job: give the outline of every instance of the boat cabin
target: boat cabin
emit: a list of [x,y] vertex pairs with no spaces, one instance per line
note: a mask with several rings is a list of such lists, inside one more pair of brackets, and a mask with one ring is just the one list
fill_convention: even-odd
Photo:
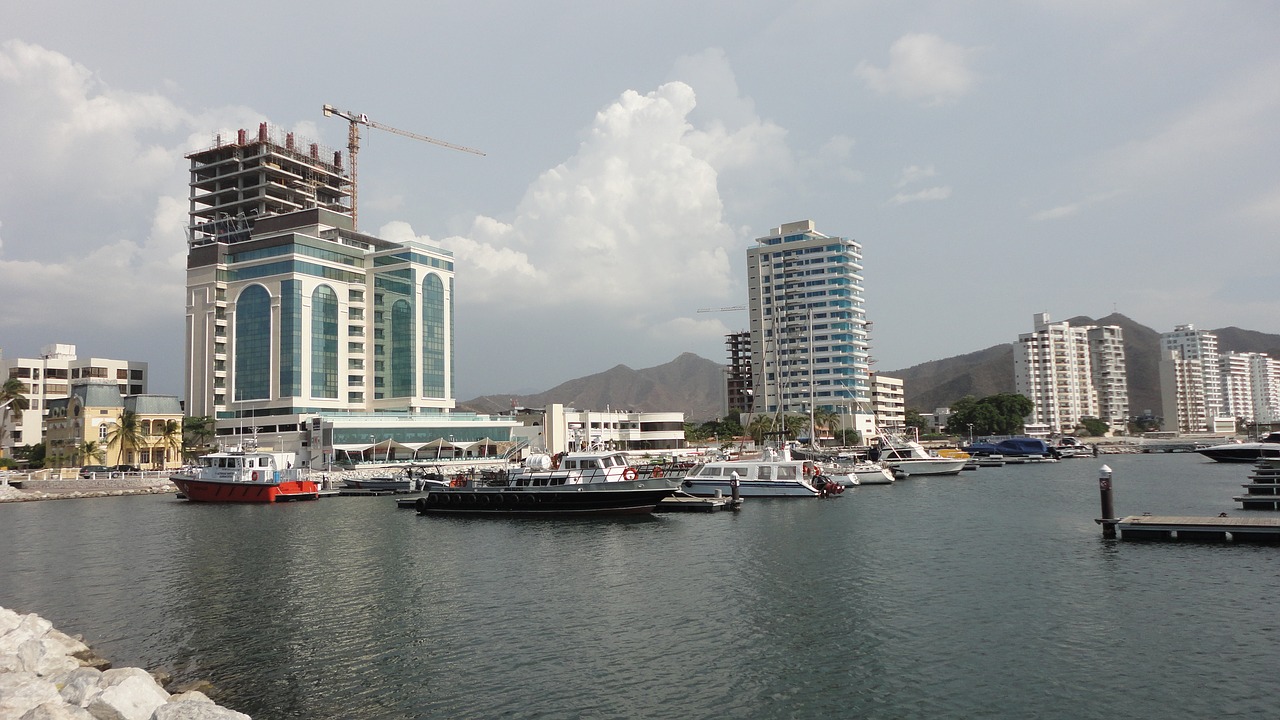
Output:
[[806,461],[733,461],[707,463],[696,465],[687,473],[686,478],[731,478],[736,471],[741,481],[787,481],[806,480],[816,472],[813,463]]

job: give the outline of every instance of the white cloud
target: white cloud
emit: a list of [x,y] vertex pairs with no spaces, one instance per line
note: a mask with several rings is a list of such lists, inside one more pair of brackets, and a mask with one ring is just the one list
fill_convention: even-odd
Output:
[[1103,164],[1103,171],[1123,183],[1163,184],[1188,176],[1202,176],[1214,167],[1235,173],[1240,160],[1255,160],[1259,148],[1271,146],[1274,142],[1276,121],[1280,111],[1280,62],[1273,62],[1255,68],[1226,83],[1217,93],[1188,108],[1146,138],[1133,141],[1113,151]]
[[629,90],[598,113],[574,156],[543,174],[529,186],[510,223],[479,216],[467,236],[444,238],[440,244],[454,252],[469,293],[474,289],[484,302],[517,303],[526,310],[535,307],[572,308],[588,317],[643,307],[635,321],[644,327],[662,323],[672,314],[691,312],[700,298],[708,304],[731,296],[734,231],[724,222],[718,182],[723,167],[745,168],[772,161],[781,132],[767,124],[740,116],[736,130],[715,117],[700,129],[688,120],[697,103],[692,87],[682,82],[670,82],[645,95]]
[[1114,199],[1123,193],[1117,191],[1101,193],[1090,196],[1082,200],[1057,206],[1035,213],[1029,218],[1033,221],[1040,222],[1061,219],[1074,216],[1080,213],[1088,207]]
[[952,190],[950,186],[938,186],[925,189],[912,193],[898,193],[889,199],[889,204],[894,205],[901,205],[913,202],[924,201],[933,201],[944,200],[950,197]]
[[977,50],[948,42],[933,34],[907,34],[895,41],[890,49],[890,60],[887,67],[879,68],[863,60],[854,71],[875,92],[896,96],[906,100],[922,102],[926,105],[938,105],[957,100],[971,91],[977,81],[977,76],[969,66]]
[[895,183],[894,187],[901,188],[913,183],[929,178],[937,176],[937,171],[933,165],[923,166],[912,165],[907,167],[900,171],[898,180]]
[[1036,213],[1031,216],[1032,220],[1037,222],[1064,218],[1078,214],[1081,206],[1077,203],[1073,203],[1052,208]]
[[1271,225],[1275,230],[1280,230],[1280,187],[1275,187],[1263,193],[1244,207],[1244,216],[1263,223]]

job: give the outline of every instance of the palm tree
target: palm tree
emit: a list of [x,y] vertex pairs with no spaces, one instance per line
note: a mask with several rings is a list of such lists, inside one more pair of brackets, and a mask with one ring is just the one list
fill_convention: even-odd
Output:
[[0,442],[0,455],[8,456],[12,453],[3,452],[6,447],[10,447],[11,437],[8,426],[10,417],[21,418],[21,413],[29,408],[30,404],[25,394],[28,390],[27,385],[17,378],[9,377],[0,388]]
[[184,457],[191,453],[201,454],[207,447],[209,442],[214,436],[214,419],[210,416],[195,416],[183,418],[182,448]]
[[768,433],[772,431],[774,423],[772,416],[764,414],[758,414],[751,419],[747,431],[757,446],[762,446]]
[[[152,430],[161,437],[159,443],[152,453],[153,464],[160,468],[164,467],[166,457],[171,450],[179,458],[183,449],[183,424],[177,420],[170,419],[164,421],[158,430]],[[156,450],[159,450],[159,460],[156,459],[157,455]]]
[[126,409],[121,411],[116,423],[110,427],[107,437],[107,447],[116,450],[119,462],[123,463],[127,462],[127,452],[136,449],[145,442],[136,412]]
[[92,459],[100,463],[105,462],[105,450],[97,440],[88,440],[75,446],[75,458],[74,462],[81,462],[82,459]]
[[[840,416],[832,409],[828,407],[821,407],[815,409],[813,414],[814,424],[826,430],[828,434],[834,434],[834,427],[840,423]],[[815,436],[814,443],[816,447],[817,441]]]

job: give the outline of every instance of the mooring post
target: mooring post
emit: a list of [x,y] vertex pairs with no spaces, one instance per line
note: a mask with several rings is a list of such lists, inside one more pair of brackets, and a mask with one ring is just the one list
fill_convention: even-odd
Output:
[[740,501],[740,478],[737,471],[732,471],[730,478],[731,498],[734,505],[736,506]]
[[1100,468],[1099,483],[1101,506],[1103,535],[1104,539],[1114,539],[1116,535],[1113,499],[1112,476],[1112,469],[1105,464]]

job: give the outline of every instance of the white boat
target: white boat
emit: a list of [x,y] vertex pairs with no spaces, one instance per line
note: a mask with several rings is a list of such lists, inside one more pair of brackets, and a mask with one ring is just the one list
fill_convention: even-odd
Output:
[[905,476],[954,475],[958,474],[964,469],[969,457],[946,457],[931,453],[916,441],[910,440],[888,433],[882,433],[876,440],[880,460],[892,470]]
[[1232,442],[1198,449],[1194,451],[1219,462],[1255,462],[1260,459],[1280,457],[1280,432],[1272,432],[1259,441],[1246,443]]
[[828,479],[834,488],[827,487],[827,480],[820,478],[817,464],[808,460],[793,460],[786,449],[780,454],[769,448],[762,459],[709,462],[696,465],[684,476],[683,487],[688,494],[706,497],[718,495],[732,496],[734,489],[732,484],[736,476],[738,496],[745,498],[784,497],[818,497],[840,492],[844,488],[833,478]]
[[177,488],[180,496],[192,502],[269,503],[297,500],[316,500],[319,496],[319,488],[306,469],[292,468],[292,453],[279,453],[237,449],[211,453],[201,457],[198,465],[175,471],[169,478]]
[[1066,436],[1059,439],[1058,443],[1052,448],[1059,458],[1092,457],[1096,456],[1095,450],[1078,439],[1072,436]]
[[834,480],[845,487],[865,485],[892,484],[895,480],[894,472],[881,463],[862,461],[851,465],[843,464],[836,464],[829,467],[822,465],[822,474]]

